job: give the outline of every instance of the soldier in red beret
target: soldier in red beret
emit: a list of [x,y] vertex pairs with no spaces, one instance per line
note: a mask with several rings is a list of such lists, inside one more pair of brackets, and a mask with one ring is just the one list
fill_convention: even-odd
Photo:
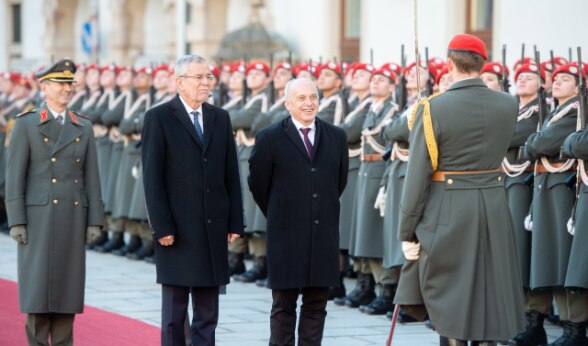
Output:
[[344,111],[346,108],[341,92],[343,73],[340,64],[330,62],[319,66],[317,85],[320,92],[322,93],[322,97],[320,101],[317,117],[322,120],[337,125],[341,123]]
[[[496,62],[487,62],[483,67],[481,71],[480,77],[487,87],[493,90],[497,91],[501,91],[501,86],[500,84],[502,79],[504,68],[500,63]],[[506,69],[505,74],[506,78],[508,78],[508,69]]]

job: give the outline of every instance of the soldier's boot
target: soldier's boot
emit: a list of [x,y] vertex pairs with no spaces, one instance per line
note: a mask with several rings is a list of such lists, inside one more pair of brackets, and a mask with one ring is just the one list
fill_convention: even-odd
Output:
[[470,344],[470,346],[497,346],[497,342],[495,341],[471,341]]
[[269,288],[269,282],[267,276],[265,279],[261,279],[256,281],[256,286],[264,288]]
[[139,235],[131,235],[128,243],[121,247],[117,249],[112,249],[111,253],[118,256],[125,256],[130,253],[132,253],[139,250],[141,246],[141,239]]
[[347,299],[354,299],[362,290],[363,280],[364,276],[368,275],[372,275],[370,274],[366,274],[359,272],[357,277],[356,284],[355,288],[344,297],[340,298],[334,298],[334,302],[335,304],[340,306],[344,306]]
[[111,237],[106,243],[101,246],[97,246],[94,248],[97,252],[106,253],[111,252],[112,250],[120,248],[124,246],[124,234],[121,230],[120,232],[110,232],[112,233]]
[[237,275],[244,273],[246,269],[245,267],[244,260],[244,255],[243,253],[239,253],[229,252],[229,274],[230,276]]
[[154,247],[153,240],[148,238],[146,239],[141,239],[141,246],[138,250],[133,252],[127,253],[127,258],[135,260],[142,260],[146,257],[151,256],[153,256],[154,251]]
[[342,298],[346,296],[346,292],[345,288],[344,283],[345,272],[340,272],[340,280],[339,287],[330,287],[328,293],[328,300],[333,300],[336,298]]
[[449,338],[442,336],[440,336],[440,341],[439,345],[442,346],[468,346],[468,342],[467,341]]
[[586,322],[579,323],[568,321],[562,321],[563,329],[563,335],[552,343],[548,344],[548,346],[584,346],[588,345],[588,340],[586,336]]
[[371,274],[365,274],[361,279],[361,289],[359,293],[354,297],[346,298],[345,303],[346,307],[356,308],[362,305],[368,304],[373,301],[376,297],[375,288],[375,283],[373,275]]
[[522,332],[517,335],[509,341],[508,345],[513,346],[518,346],[543,345],[547,344],[547,337],[546,332],[543,325],[546,315],[539,312],[535,310],[532,310],[526,313],[526,329]]
[[254,264],[253,268],[240,275],[237,275],[234,277],[236,281],[247,283],[257,282],[256,281],[267,277],[267,265],[265,256],[260,256],[254,258]]
[[394,305],[393,301],[396,291],[397,285],[389,284],[383,284],[382,287],[381,294],[373,301],[370,304],[361,306],[360,311],[369,315],[383,315],[394,310]]
[[98,246],[101,246],[105,244],[108,240],[108,233],[106,230],[102,230],[100,233],[99,237],[86,246],[87,249],[92,250]]

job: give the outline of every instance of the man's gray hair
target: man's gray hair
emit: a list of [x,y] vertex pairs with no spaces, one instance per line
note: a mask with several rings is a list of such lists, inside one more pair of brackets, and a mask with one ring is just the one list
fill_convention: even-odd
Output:
[[176,63],[174,67],[174,75],[177,77],[181,76],[185,76],[187,72],[188,65],[192,63],[203,64],[207,64],[206,60],[202,57],[198,55],[184,55],[179,58]]
[[290,89],[294,83],[307,83],[313,87],[315,91],[315,92],[318,96],[318,89],[314,83],[308,79],[306,78],[295,78],[297,79],[292,79],[288,81],[285,87],[284,92],[285,99],[287,100],[289,99],[289,95]]

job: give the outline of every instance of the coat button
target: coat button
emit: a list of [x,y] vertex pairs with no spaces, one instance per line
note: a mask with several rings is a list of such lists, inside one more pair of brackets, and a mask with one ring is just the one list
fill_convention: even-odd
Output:
[[449,185],[453,184],[453,179],[448,179],[447,182]]
[[54,157],[52,157],[51,160],[51,162],[55,162],[58,160]]
[[77,158],[76,161],[76,163],[80,163],[81,161],[81,159]]
[[313,173],[317,171],[316,170],[314,167],[309,170]]
[[53,184],[57,183],[57,179],[54,178],[51,180]]
[[45,143],[48,143],[49,141],[50,140],[46,137],[43,139]]
[[206,192],[209,193],[210,193],[210,189],[206,189]]
[[498,179],[498,181],[502,181],[502,177],[500,176],[496,179]]
[[207,223],[210,224],[212,223],[212,220],[211,219],[207,219]]
[[319,224],[319,220],[317,219],[313,222],[317,225]]
[[202,160],[206,163],[207,162],[207,158],[206,157]]
[[74,182],[76,184],[78,184],[78,179],[75,179]]
[[315,193],[311,196],[315,199],[318,198],[318,194],[316,193]]
[[56,199],[54,199],[53,202],[54,205],[56,205],[60,202]]
[[74,206],[78,206],[79,205],[79,201],[74,201]]
[[80,137],[76,137],[75,141],[78,142],[80,142]]

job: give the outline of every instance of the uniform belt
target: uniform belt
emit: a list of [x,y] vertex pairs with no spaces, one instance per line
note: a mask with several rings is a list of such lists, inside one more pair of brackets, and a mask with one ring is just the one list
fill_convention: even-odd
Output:
[[[535,168],[535,174],[550,173],[544,165],[539,161],[538,161]],[[550,165],[557,169],[557,168],[561,168],[565,163],[550,163]],[[577,169],[577,168],[576,164],[574,164],[567,170],[559,173],[574,171]]]
[[361,161],[368,162],[383,161],[383,159],[381,155],[379,154],[365,154],[361,156]]
[[500,169],[495,169],[497,170],[490,170],[468,171],[437,171],[433,172],[433,174],[431,178],[431,181],[436,182],[442,182],[446,181],[446,175],[469,175],[492,173],[501,173]]

